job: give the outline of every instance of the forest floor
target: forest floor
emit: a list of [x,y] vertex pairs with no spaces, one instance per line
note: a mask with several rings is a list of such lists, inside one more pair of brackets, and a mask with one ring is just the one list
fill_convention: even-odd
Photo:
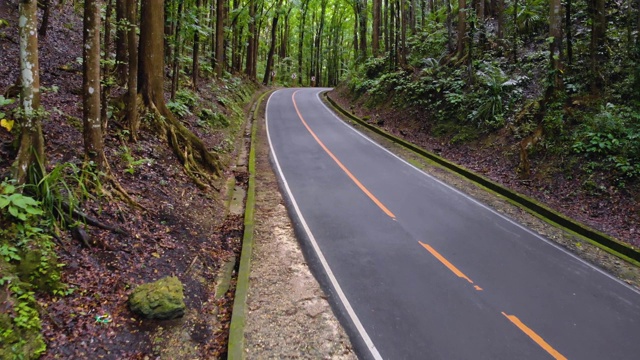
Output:
[[[232,167],[239,150],[237,140],[243,136],[243,119],[236,116],[218,100],[223,96],[232,99],[235,95],[222,84],[205,80],[197,91],[201,103],[213,106],[233,120],[228,129],[214,131],[199,124],[195,116],[185,117],[185,124],[204,141],[210,149],[219,149],[225,168],[224,173],[211,188],[203,189],[196,186],[165,142],[147,126],[143,126],[138,142],[130,143],[123,123],[116,116],[110,121],[105,139],[106,151],[113,176],[139,206],[131,207],[106,183],[83,203],[81,210],[103,223],[121,228],[124,232],[118,233],[93,227],[85,228],[90,237],[87,246],[64,230],[60,235],[58,253],[60,263],[65,264],[61,279],[73,288],[73,294],[63,297],[39,293],[37,297],[47,349],[42,359],[130,359],[167,358],[220,358],[225,356],[234,285],[222,296],[215,297],[215,285],[222,265],[238,256],[242,231],[242,216],[227,213],[225,205],[229,184],[245,185],[248,178],[243,170]],[[82,115],[82,66],[76,59],[81,58],[82,30],[81,16],[69,4],[54,10],[47,36],[39,38],[42,96],[42,106],[49,112],[43,123],[48,169],[58,164],[70,162],[81,168],[83,160]],[[140,320],[128,310],[126,299],[134,286],[174,274],[183,282],[187,312],[183,318],[169,321]],[[16,3],[1,1],[0,17],[10,24],[0,29],[0,94],[4,94],[16,81],[19,72],[18,59],[17,8]],[[12,145],[15,135],[0,127],[0,173],[4,179],[16,154]],[[109,323],[96,321],[96,316],[109,315]],[[256,89],[252,83],[248,94]],[[112,94],[123,90],[115,87]]]
[[452,143],[446,138],[435,137],[429,133],[418,111],[400,111],[390,106],[373,108],[366,105],[367,99],[366,94],[355,100],[346,87],[338,87],[329,95],[340,105],[358,117],[368,119],[373,124],[396,136],[437,154],[507,187],[547,205],[557,211],[635,247],[640,247],[640,184],[629,184],[623,189],[612,185],[607,182],[605,174],[595,172],[587,176],[579,169],[585,164],[575,163],[571,169],[564,168],[563,159],[556,159],[541,152],[531,156],[532,166],[532,176],[527,180],[521,180],[516,171],[519,160],[519,142],[510,140],[507,131],[499,131],[492,134],[480,136],[478,140],[462,143]]

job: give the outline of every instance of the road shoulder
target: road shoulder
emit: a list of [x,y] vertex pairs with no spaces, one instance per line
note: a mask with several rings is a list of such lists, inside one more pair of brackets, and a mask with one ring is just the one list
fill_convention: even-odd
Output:
[[275,358],[341,359],[356,359],[349,339],[333,312],[322,289],[312,274],[305,260],[286,209],[284,200],[278,188],[278,183],[269,161],[269,149],[263,120],[259,119],[256,153],[256,195],[254,245],[247,303],[248,311],[245,327],[245,357],[252,359]]

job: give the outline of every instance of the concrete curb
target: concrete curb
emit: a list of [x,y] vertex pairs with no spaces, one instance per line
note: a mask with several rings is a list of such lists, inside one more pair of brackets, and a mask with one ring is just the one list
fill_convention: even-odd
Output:
[[358,124],[413,152],[420,155],[444,168],[457,174],[487,189],[504,197],[510,202],[522,208],[537,217],[556,226],[561,227],[583,238],[594,245],[609,253],[640,267],[640,251],[634,247],[621,242],[614,238],[567,217],[528,197],[513,191],[463,167],[421,148],[416,145],[396,137],[379,128],[368,123],[343,109],[324,92],[324,96],[334,109]]
[[248,187],[246,197],[243,238],[242,241],[242,248],[235,292],[235,295],[230,326],[227,359],[245,359],[244,352],[245,343],[244,334],[244,328],[246,321],[247,299],[249,284],[250,266],[254,240],[254,221],[255,199],[255,175],[257,120],[260,107],[264,99],[271,92],[269,91],[261,95],[256,103],[251,116],[252,125],[251,136],[251,140],[248,165],[249,177]]

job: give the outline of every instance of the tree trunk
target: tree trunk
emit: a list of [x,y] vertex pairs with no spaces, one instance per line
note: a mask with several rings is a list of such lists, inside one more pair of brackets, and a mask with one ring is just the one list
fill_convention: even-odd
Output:
[[466,28],[466,0],[458,0],[459,6],[458,14],[457,41],[457,55],[458,59],[463,59],[466,54],[465,44]]
[[276,7],[275,12],[272,23],[271,34],[271,41],[269,51],[267,56],[267,60],[263,82],[264,85],[268,85],[270,81],[273,64],[273,56],[275,52],[277,28],[281,4],[282,0],[278,0]]
[[225,12],[224,10],[225,0],[216,0],[216,48],[215,57],[216,61],[215,68],[216,77],[220,78],[222,77],[224,68],[224,34]]
[[409,20],[408,18],[409,16],[407,6],[407,0],[399,0],[400,22],[401,23],[400,30],[400,47],[399,56],[400,64],[403,68],[406,64],[406,45],[407,29]]
[[256,48],[254,46],[254,40],[257,36],[256,31],[256,8],[256,0],[249,0],[249,36],[247,48],[246,59],[246,63],[245,74],[251,79],[255,79],[256,74],[254,70],[255,68],[254,64]]
[[591,89],[593,94],[601,94],[604,89],[604,76],[600,70],[606,59],[605,38],[607,25],[606,22],[606,17],[605,0],[591,0],[593,9],[592,20],[590,52]]
[[373,0],[373,11],[372,36],[372,40],[371,44],[373,56],[377,57],[379,54],[380,28],[381,20],[380,18],[381,14],[381,8],[382,0]]
[[125,24],[127,19],[127,0],[116,0],[116,25],[117,23],[115,48],[116,56],[116,69],[115,71],[118,84],[122,85],[126,83],[127,79],[127,75],[128,43],[127,44],[128,39],[127,34],[129,26]]
[[366,0],[355,0],[356,2],[359,15],[358,17],[359,23],[359,54],[358,61],[363,62],[367,59],[367,22],[368,18],[367,9],[367,4]]
[[100,170],[104,169],[106,163],[106,159],[104,153],[104,143],[100,115],[101,105],[100,64],[100,9],[101,5],[100,0],[85,0],[84,18],[83,47],[83,131],[85,155],[86,159],[95,163]]
[[46,37],[50,14],[50,0],[43,0],[43,9],[42,22],[39,31],[39,35],[42,39]]
[[306,19],[309,2],[309,0],[304,0],[302,4],[301,20],[300,25],[299,31],[298,54],[298,71],[299,83],[303,85],[303,70],[302,66],[303,60],[303,50],[305,29]]
[[193,88],[197,89],[198,82],[199,68],[199,56],[200,38],[200,34],[199,27],[201,26],[202,0],[197,0],[196,7],[196,19],[195,17],[196,24],[194,32],[193,47],[192,70],[192,78]]
[[[517,44],[518,40],[518,27],[517,22],[518,4],[518,0],[514,0],[514,7],[513,24],[514,28],[513,33],[513,64],[517,63],[517,58],[518,48]],[[555,0],[550,0],[553,1],[557,1]],[[551,10],[552,12],[555,10]]]
[[444,0],[445,2],[447,16],[446,17],[447,40],[448,53],[453,54],[453,24],[452,26],[453,17],[451,5],[451,0]]
[[[106,79],[114,75],[112,72],[110,64],[111,54],[111,21],[113,9],[112,4],[113,0],[107,0],[104,29],[104,41],[102,46],[102,50],[104,55],[104,60],[102,63],[102,78]],[[102,85],[100,97],[101,97],[101,109],[100,114],[102,130],[103,134],[106,130],[108,125],[108,102],[111,88],[110,81],[105,81]],[[117,79],[118,83],[122,80]],[[98,32],[100,31],[100,27],[98,27]]]
[[561,0],[550,0],[549,31],[549,35],[552,40],[550,44],[550,66],[553,74],[552,85],[554,91],[560,89],[562,86],[562,80],[561,76],[562,72],[562,30],[561,26],[562,22],[561,9],[562,5]]
[[172,75],[171,92],[170,97],[172,100],[174,99],[179,86],[180,70],[180,56],[182,49],[181,33],[182,29],[182,16],[183,10],[184,0],[179,0],[178,9],[176,16],[176,23],[174,39],[175,43],[174,46],[172,66]]
[[565,27],[567,47],[567,62],[570,66],[573,61],[573,46],[572,31],[571,23],[572,9],[571,5],[572,0],[566,0],[565,9]]
[[126,0],[126,15],[128,22],[127,31],[128,57],[128,67],[127,92],[127,119],[129,127],[131,139],[133,141],[137,141],[137,137],[139,126],[139,121],[137,105],[138,93],[138,67],[137,28],[137,0]]
[[497,0],[497,31],[496,35],[498,39],[502,40],[504,35],[504,1],[506,0]]
[[210,172],[217,176],[220,175],[221,165],[217,154],[209,152],[205,144],[190,131],[179,121],[175,117],[166,106],[163,93],[164,71],[164,13],[163,0],[143,0],[141,14],[139,60],[139,88],[144,105],[154,116],[157,126],[156,130],[166,137],[174,152],[184,166],[185,171],[199,186],[204,187],[203,181],[209,181],[210,175],[206,172]]
[[38,171],[44,171],[45,162],[44,141],[39,113],[40,103],[39,64],[38,59],[37,18],[36,14],[37,8],[37,0],[20,0],[19,6],[20,19],[19,24],[21,84],[21,109],[23,113],[20,117],[21,127],[20,142],[17,156],[12,169],[13,176],[20,184],[24,183],[33,165],[39,166]]

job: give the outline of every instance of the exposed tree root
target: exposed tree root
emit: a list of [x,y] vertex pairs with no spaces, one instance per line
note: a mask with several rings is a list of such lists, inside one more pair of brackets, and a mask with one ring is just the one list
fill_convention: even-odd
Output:
[[219,178],[221,174],[222,165],[218,156],[207,149],[205,144],[194,134],[188,129],[165,107],[163,112],[152,103],[148,105],[148,111],[151,111],[155,120],[159,125],[158,129],[162,135],[166,137],[169,144],[183,166],[185,172],[194,182],[199,187],[205,189],[210,187],[219,190],[216,186],[213,180]]

